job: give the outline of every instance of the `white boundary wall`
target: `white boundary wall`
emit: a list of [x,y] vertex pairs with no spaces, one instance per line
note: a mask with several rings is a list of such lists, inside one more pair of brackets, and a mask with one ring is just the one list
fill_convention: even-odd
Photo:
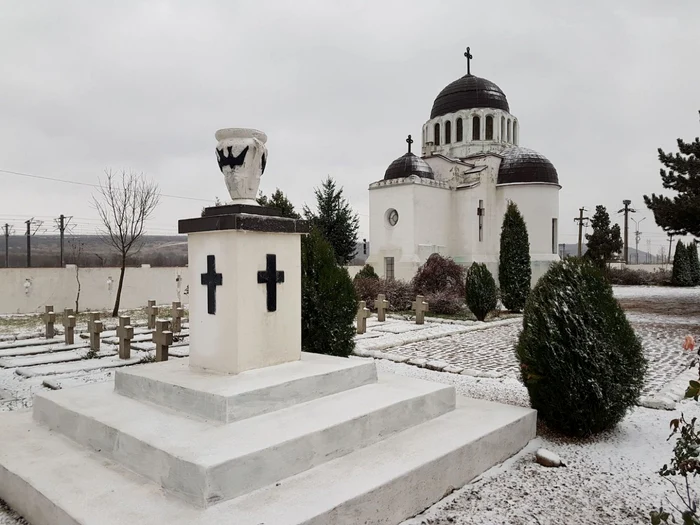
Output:
[[[53,305],[56,313],[66,308],[74,308],[78,286],[75,273],[80,278],[81,287],[79,305],[80,311],[109,309],[113,308],[119,279],[120,269],[115,267],[93,268],[77,268],[73,265],[67,265],[66,268],[0,268],[0,314],[43,312],[45,305]],[[119,307],[126,309],[145,307],[148,300],[156,300],[157,304],[168,304],[174,301],[188,302],[189,273],[185,267],[162,267],[154,268],[145,266],[127,268]]]

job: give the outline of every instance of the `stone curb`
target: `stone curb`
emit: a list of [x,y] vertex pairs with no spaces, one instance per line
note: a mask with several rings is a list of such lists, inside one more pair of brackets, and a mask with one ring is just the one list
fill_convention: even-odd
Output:
[[661,410],[676,410],[676,404],[685,398],[685,392],[688,386],[689,381],[698,379],[698,371],[696,367],[692,366],[665,385],[659,392],[648,396],[641,396],[637,404],[646,408]]

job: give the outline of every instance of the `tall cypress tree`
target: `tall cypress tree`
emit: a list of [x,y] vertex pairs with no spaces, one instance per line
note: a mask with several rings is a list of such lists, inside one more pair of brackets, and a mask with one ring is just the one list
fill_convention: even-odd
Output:
[[700,138],[696,138],[693,142],[686,143],[679,138],[677,144],[680,153],[667,154],[659,147],[658,152],[659,161],[667,168],[660,170],[663,187],[678,193],[672,199],[663,195],[644,196],[645,204],[653,211],[656,223],[667,232],[676,235],[683,235],[690,234],[696,237],[700,237]]
[[690,267],[691,273],[691,281],[693,286],[697,286],[700,285],[700,260],[698,254],[697,243],[692,240],[686,248],[686,252],[688,256],[689,260]]
[[692,286],[693,284],[690,259],[688,251],[682,242],[678,241],[674,254],[672,273],[672,277],[671,281],[673,286]]
[[503,221],[500,242],[500,250],[498,274],[502,301],[504,306],[510,311],[519,312],[524,308],[527,297],[530,291],[531,277],[531,264],[529,240],[526,224],[516,204],[510,200]]

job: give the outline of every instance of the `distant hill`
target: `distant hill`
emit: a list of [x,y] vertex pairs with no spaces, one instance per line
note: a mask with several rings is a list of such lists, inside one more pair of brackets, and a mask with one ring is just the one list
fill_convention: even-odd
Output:
[[[655,264],[662,263],[661,259],[659,255],[650,254],[639,249],[638,259],[634,248],[630,248],[628,256],[630,264],[637,264],[637,259],[640,264],[648,264],[646,263]],[[577,256],[578,248],[578,244],[559,244],[559,255],[565,257]],[[583,254],[585,254],[587,250],[586,244],[583,244],[582,249]]]
[[[129,266],[137,266],[148,264],[155,266],[185,266],[187,262],[187,238],[184,234],[174,236],[144,236],[141,249],[130,257]],[[67,235],[64,240],[64,260],[66,264],[76,264],[85,267],[115,266],[119,264],[119,258],[114,248],[108,245],[102,236],[94,235]],[[58,235],[36,235],[31,238],[31,267],[58,267],[60,263],[60,239]],[[26,267],[27,263],[26,236],[20,235],[10,235],[9,243],[10,267]],[[4,238],[0,237],[0,268],[5,266]]]

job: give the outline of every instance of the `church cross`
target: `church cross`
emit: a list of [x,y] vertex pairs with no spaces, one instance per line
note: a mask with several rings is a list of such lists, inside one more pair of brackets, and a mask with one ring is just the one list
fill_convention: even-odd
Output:
[[406,140],[406,141],[408,144],[408,153],[411,153],[411,146],[414,142],[410,134],[409,134]]
[[470,52],[470,47],[467,47],[465,52],[464,55],[467,59],[467,75],[470,75],[470,61],[473,57]]
[[276,254],[266,254],[266,270],[257,272],[257,282],[260,284],[266,284],[267,298],[267,311],[274,312],[277,308],[277,290],[276,285],[279,283],[284,283],[284,271],[277,271],[276,260]]
[[208,272],[201,274],[201,284],[207,286],[207,295],[208,313],[212,315],[216,315],[216,287],[222,285],[222,273],[216,273],[215,266],[215,255],[207,255],[207,271]]

